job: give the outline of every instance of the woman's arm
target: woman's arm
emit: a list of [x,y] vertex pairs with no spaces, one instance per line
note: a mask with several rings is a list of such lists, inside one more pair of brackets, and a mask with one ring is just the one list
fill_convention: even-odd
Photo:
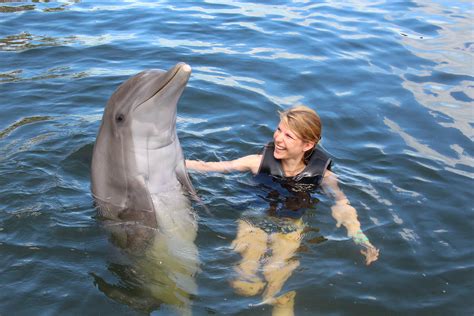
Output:
[[341,227],[341,223],[347,230],[347,235],[353,239],[355,243],[365,248],[361,252],[366,258],[366,264],[368,265],[372,262],[378,260],[379,251],[370,242],[366,235],[362,231],[360,227],[360,222],[358,221],[356,209],[349,204],[349,201],[338,185],[337,176],[332,172],[327,170],[322,183],[324,191],[334,198],[335,204],[331,207],[332,215],[337,222],[337,227]]
[[241,172],[250,171],[255,175],[258,171],[262,156],[260,155],[250,155],[234,160],[230,161],[208,162],[193,160],[186,160],[185,162],[188,169],[194,170],[202,172],[230,172],[239,171]]

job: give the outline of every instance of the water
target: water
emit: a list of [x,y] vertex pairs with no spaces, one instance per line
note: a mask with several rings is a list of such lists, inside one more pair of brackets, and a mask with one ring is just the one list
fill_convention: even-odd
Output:
[[[259,152],[278,122],[277,111],[301,102],[316,108],[324,123],[322,146],[333,156],[342,188],[357,210],[363,229],[380,251],[380,260],[366,267],[359,250],[336,225],[330,213],[331,200],[323,194],[314,194],[320,203],[303,217],[308,228],[296,256],[300,264],[286,282],[281,292],[295,291],[295,315],[378,315],[383,314],[466,315],[474,312],[469,300],[474,293],[474,258],[472,249],[473,125],[473,5],[468,1],[323,1],[315,3],[295,0],[267,3],[216,1],[174,3],[170,2],[0,2],[0,275],[0,315],[67,314],[169,315],[171,307],[161,303],[148,310],[135,303],[111,299],[95,276],[139,299],[144,297],[128,272],[133,268],[112,244],[96,219],[89,187],[92,148],[105,103],[117,86],[131,75],[147,68],[168,69],[181,60],[193,66],[193,74],[179,105],[178,132],[187,158],[219,161]],[[202,269],[196,277],[199,293],[191,298],[195,315],[271,315],[271,305],[251,306],[261,301],[261,296],[241,297],[229,285],[239,258],[230,248],[242,213],[255,211],[262,193],[250,174],[193,174],[193,182],[205,204],[215,216],[211,217],[201,210],[197,243]]]

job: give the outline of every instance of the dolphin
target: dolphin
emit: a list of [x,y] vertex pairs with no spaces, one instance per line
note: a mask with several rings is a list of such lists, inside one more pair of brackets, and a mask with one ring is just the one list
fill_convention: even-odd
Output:
[[152,194],[178,189],[180,183],[186,192],[196,194],[186,170],[182,151],[176,131],[176,121],[177,103],[187,83],[191,73],[191,66],[180,62],[169,71],[155,70],[143,71],[121,84],[108,101],[93,151],[91,172],[92,192],[101,216],[109,219],[139,221],[144,225],[156,228],[158,224]]
[[[107,103],[94,147],[91,166],[91,188],[100,218],[104,219],[106,229],[110,232],[112,242],[130,254],[134,263],[133,271],[139,270],[140,278],[129,282],[142,286],[148,294],[160,304],[163,302],[186,308],[191,303],[186,294],[196,294],[196,286],[194,277],[198,270],[199,262],[197,248],[194,243],[197,233],[197,223],[196,216],[188,197],[197,197],[186,170],[183,153],[176,131],[177,104],[191,74],[191,67],[181,62],[167,71],[153,69],[141,72],[122,83],[112,95]],[[108,289],[106,294],[126,302],[133,302],[118,287],[101,283],[101,289]],[[134,301],[147,302],[150,299],[139,299]]]

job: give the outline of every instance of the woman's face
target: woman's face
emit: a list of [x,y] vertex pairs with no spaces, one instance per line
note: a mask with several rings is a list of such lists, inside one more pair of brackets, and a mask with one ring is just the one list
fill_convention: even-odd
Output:
[[304,141],[298,137],[296,133],[292,131],[286,123],[281,120],[278,126],[274,133],[273,137],[275,145],[274,156],[277,159],[303,159],[304,152],[310,149],[315,145],[311,142]]

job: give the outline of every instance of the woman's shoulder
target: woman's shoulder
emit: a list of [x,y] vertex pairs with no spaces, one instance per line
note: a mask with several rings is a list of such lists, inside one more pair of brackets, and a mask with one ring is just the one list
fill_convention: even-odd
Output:
[[250,170],[255,175],[258,171],[262,157],[262,155],[260,154],[254,154],[252,155],[248,155],[240,158],[233,161],[234,166],[233,166],[236,170],[240,170],[243,171]]

